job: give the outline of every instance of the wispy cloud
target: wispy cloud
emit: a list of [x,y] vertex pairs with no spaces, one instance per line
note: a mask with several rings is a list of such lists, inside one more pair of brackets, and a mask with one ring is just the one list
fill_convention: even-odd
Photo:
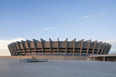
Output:
[[43,29],[45,30],[45,31],[54,29],[54,27],[47,27]]
[[7,46],[9,46],[7,45],[13,42],[24,40],[26,39],[20,38],[15,38],[17,39],[5,40],[0,40],[0,56],[9,55],[10,55],[9,51]]
[[82,17],[83,19],[87,19],[93,17],[93,15],[87,15]]
[[110,41],[106,41],[109,42],[112,46],[110,52],[111,53],[115,53],[116,55],[116,40],[112,40]]

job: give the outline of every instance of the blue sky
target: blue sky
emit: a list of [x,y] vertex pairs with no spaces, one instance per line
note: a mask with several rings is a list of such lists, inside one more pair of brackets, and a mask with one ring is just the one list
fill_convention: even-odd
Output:
[[[59,36],[60,40],[65,40],[65,38],[69,38],[69,40],[74,40],[72,39],[77,38],[77,40],[83,39],[87,40],[92,39],[93,41],[95,40],[107,42],[111,43],[112,45],[111,53],[116,53],[116,0],[0,0],[0,40],[4,41],[3,42],[3,43],[1,41],[1,46],[4,42],[18,39],[18,40],[23,39],[30,39],[30,40],[34,38],[39,40],[41,38],[47,40],[50,38],[52,38],[54,40],[56,40]],[[7,54],[6,50],[4,50],[5,54]],[[3,50],[0,51],[1,52],[3,53],[4,56]],[[10,42],[6,43],[8,44]],[[0,49],[4,49],[2,48],[0,48]]]

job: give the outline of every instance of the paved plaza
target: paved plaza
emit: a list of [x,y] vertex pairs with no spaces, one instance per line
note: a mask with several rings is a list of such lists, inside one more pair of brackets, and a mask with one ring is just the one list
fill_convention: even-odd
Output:
[[0,60],[0,77],[116,77],[116,62],[108,62],[92,61],[85,61],[69,60],[49,60],[48,62],[44,62],[30,63],[19,62],[19,60]]

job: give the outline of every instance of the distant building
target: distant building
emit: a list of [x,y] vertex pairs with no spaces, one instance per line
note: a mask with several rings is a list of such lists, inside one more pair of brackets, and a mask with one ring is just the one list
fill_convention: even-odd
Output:
[[108,54],[110,50],[111,46],[111,44],[104,42],[100,42],[88,40],[89,41],[84,41],[84,39],[77,41],[75,40],[77,39],[71,40],[73,41],[68,41],[68,39],[67,39],[64,41],[59,41],[59,39],[56,41],[52,41],[50,38],[49,41],[46,41],[42,39],[40,39],[40,41],[33,39],[33,41],[27,40],[26,41],[14,42],[8,45],[9,50],[11,54],[11,56],[20,56],[35,55],[40,55],[53,56],[51,55],[58,56],[87,56],[95,54],[97,55],[98,54]]

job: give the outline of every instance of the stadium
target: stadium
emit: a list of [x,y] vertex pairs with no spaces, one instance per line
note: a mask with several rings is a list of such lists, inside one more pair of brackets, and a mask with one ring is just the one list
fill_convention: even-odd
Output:
[[108,54],[110,50],[111,46],[111,44],[104,42],[91,41],[91,40],[84,41],[84,39],[77,41],[75,40],[77,39],[71,40],[73,41],[68,41],[67,37],[65,41],[59,41],[59,37],[57,40],[58,41],[52,41],[49,37],[49,41],[45,41],[44,39],[40,39],[40,41],[33,39],[32,41],[28,40],[24,41],[20,40],[22,41],[18,42],[20,41],[14,42],[8,45],[8,48],[11,54],[11,56],[26,56],[35,55],[42,56],[40,55],[53,56],[86,56],[93,55]]

